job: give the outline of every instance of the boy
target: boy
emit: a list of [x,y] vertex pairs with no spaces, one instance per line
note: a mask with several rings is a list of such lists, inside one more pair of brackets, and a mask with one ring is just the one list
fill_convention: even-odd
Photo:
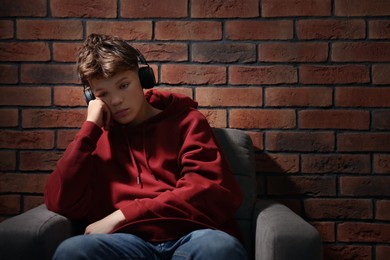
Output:
[[45,190],[45,201],[48,208],[69,218],[86,222],[85,234],[68,239],[61,244],[54,255],[55,259],[246,259],[245,250],[238,240],[239,233],[233,217],[242,200],[238,185],[217,145],[209,125],[200,112],[196,110],[197,103],[185,96],[150,90],[144,94],[143,88],[150,88],[151,80],[145,80],[144,68],[138,68],[138,59],[147,65],[141,54],[124,41],[114,37],[92,34],[87,39],[78,54],[78,72],[83,83],[88,101],[88,115],[79,132],[70,144],[48,180]]

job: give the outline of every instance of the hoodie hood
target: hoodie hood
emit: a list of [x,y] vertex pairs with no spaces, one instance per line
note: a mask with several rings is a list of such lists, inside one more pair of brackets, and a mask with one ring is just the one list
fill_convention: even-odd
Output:
[[144,94],[146,101],[154,107],[162,111],[162,112],[148,119],[136,126],[123,125],[116,122],[111,123],[113,127],[110,131],[116,132],[116,129],[121,129],[121,132],[124,128],[131,129],[135,129],[146,126],[144,124],[151,124],[167,118],[173,116],[183,113],[185,113],[192,109],[197,109],[198,103],[189,97],[185,95],[181,94],[168,92],[164,92],[154,89],[148,91]]
[[154,89],[145,93],[145,97],[148,102],[154,107],[163,111],[159,115],[158,113],[157,117],[166,117],[180,113],[188,110],[189,109],[195,109],[198,107],[198,103],[189,97],[182,94],[166,92],[162,92]]

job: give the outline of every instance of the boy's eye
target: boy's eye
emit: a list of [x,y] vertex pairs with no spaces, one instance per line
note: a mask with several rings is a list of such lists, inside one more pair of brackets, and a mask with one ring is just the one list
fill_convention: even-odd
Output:
[[125,84],[121,84],[119,87],[120,89],[124,89],[128,87],[130,85],[127,83],[123,83]]
[[96,96],[100,98],[102,98],[107,96],[107,93],[105,92],[99,92],[101,93],[97,93]]

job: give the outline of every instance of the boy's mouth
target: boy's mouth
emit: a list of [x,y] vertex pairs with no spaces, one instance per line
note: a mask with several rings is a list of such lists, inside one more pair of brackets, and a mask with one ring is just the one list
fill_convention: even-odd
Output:
[[114,113],[114,116],[117,117],[122,117],[127,114],[128,108],[124,109],[122,109]]

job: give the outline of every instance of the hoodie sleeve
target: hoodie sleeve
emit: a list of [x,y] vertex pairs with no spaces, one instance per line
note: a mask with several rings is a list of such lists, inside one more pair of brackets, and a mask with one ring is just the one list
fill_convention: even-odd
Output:
[[212,226],[217,227],[232,219],[242,201],[242,194],[226,160],[220,150],[215,140],[212,130],[207,121],[202,115],[187,120],[183,133],[183,143],[178,156],[179,164],[181,169],[180,173],[181,177],[178,181],[174,190],[164,192],[157,197],[152,199],[139,199],[132,202],[121,209],[125,216],[127,221],[130,222],[147,218],[182,218],[189,219]]
[[81,219],[88,211],[92,192],[89,187],[90,179],[94,172],[94,168],[92,154],[96,147],[96,143],[102,134],[102,130],[98,126],[91,122],[84,122],[80,130],[73,141],[70,143],[61,159],[58,162],[55,169],[48,178],[45,188],[44,195],[46,204],[48,209],[73,219]]

